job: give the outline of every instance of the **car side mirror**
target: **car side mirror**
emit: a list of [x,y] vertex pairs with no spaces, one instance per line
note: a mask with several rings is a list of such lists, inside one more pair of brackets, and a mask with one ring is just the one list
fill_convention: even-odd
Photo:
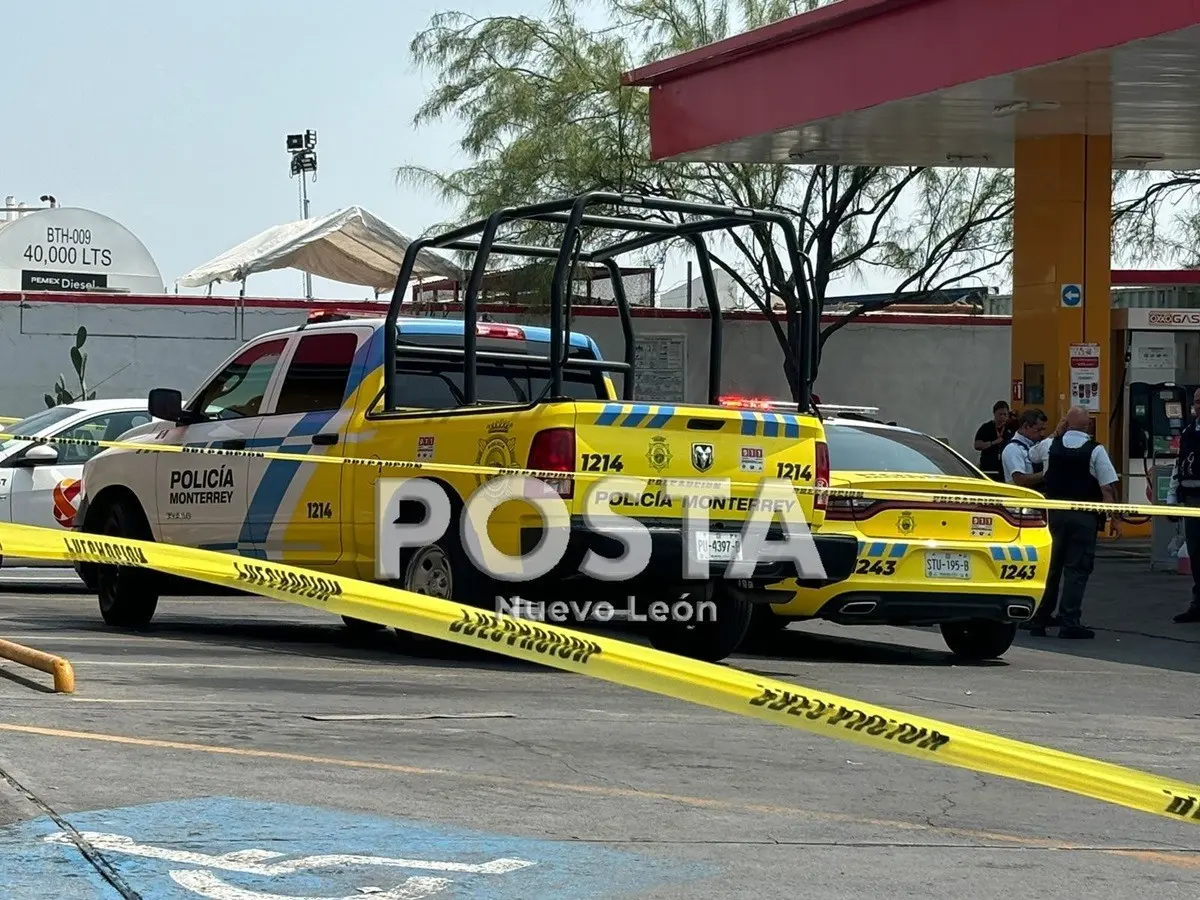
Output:
[[52,445],[38,444],[31,447],[14,462],[14,466],[29,468],[52,465],[59,461],[59,449]]
[[158,419],[175,423],[179,423],[183,418],[183,399],[180,391],[168,388],[155,388],[150,391],[148,398],[148,411],[151,416]]

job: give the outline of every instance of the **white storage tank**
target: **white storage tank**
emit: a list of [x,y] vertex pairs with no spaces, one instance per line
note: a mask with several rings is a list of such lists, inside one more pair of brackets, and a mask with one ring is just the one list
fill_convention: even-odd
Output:
[[[87,209],[67,207],[48,207],[8,211],[0,222],[0,291],[110,292],[142,294],[164,294],[164,283],[157,265],[146,247],[133,233],[111,218]],[[9,197],[5,205],[11,210],[13,205]]]

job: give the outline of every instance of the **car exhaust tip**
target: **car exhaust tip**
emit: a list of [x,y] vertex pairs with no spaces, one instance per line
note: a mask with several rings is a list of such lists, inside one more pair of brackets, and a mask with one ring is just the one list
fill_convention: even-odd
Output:
[[1007,607],[1007,613],[1010,618],[1017,620],[1024,620],[1029,618],[1033,615],[1033,610],[1031,606],[1020,604],[1012,604]]
[[840,613],[844,615],[866,615],[874,611],[877,605],[876,601],[853,601],[843,605],[840,609]]

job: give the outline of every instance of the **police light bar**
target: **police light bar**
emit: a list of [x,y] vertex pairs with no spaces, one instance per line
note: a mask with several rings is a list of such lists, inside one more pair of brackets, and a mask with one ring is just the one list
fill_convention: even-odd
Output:
[[489,337],[507,339],[523,340],[525,336],[523,329],[517,326],[511,325],[492,323],[481,323],[476,325],[476,332],[477,336]]
[[[763,411],[794,411],[796,406],[795,402],[768,398],[749,398],[726,395],[718,398],[719,405],[726,408],[758,410]],[[879,411],[879,407],[839,405],[822,403],[817,395],[813,395],[814,404],[822,411],[835,414],[840,413],[857,413],[863,415],[876,415]]]

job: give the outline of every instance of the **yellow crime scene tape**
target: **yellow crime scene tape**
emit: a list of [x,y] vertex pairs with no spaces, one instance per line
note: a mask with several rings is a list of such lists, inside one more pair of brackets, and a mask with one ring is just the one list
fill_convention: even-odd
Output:
[[23,420],[17,417],[10,417],[0,416],[0,424],[15,424]]
[[1050,787],[1172,819],[1200,823],[1200,786],[895,710],[601,636],[499,614],[382,585],[224,553],[137,540],[64,533],[41,527],[0,524],[0,552],[13,556],[148,568],[469,646],[793,728],[919,759]]
[[[391,460],[269,451],[246,450],[77,438],[39,437],[13,435],[0,432],[0,441],[11,440],[54,445],[60,444],[131,450],[140,453],[161,452],[227,456],[240,456],[315,464],[354,466],[415,472],[446,472],[473,475],[515,475],[538,479],[559,481],[563,479],[599,481],[616,477],[611,473],[572,472],[425,461]],[[869,499],[961,505],[968,504],[1001,508],[1017,505],[1031,508],[1105,513],[1116,516],[1166,516],[1176,518],[1200,517],[1200,507],[1167,505],[1091,503],[1050,499],[1037,495],[1019,498],[972,494],[888,490],[872,488],[816,487],[792,483],[796,492],[859,499]],[[638,477],[653,486],[677,483],[698,486],[720,483],[735,488],[757,490],[762,483],[691,477]]]

